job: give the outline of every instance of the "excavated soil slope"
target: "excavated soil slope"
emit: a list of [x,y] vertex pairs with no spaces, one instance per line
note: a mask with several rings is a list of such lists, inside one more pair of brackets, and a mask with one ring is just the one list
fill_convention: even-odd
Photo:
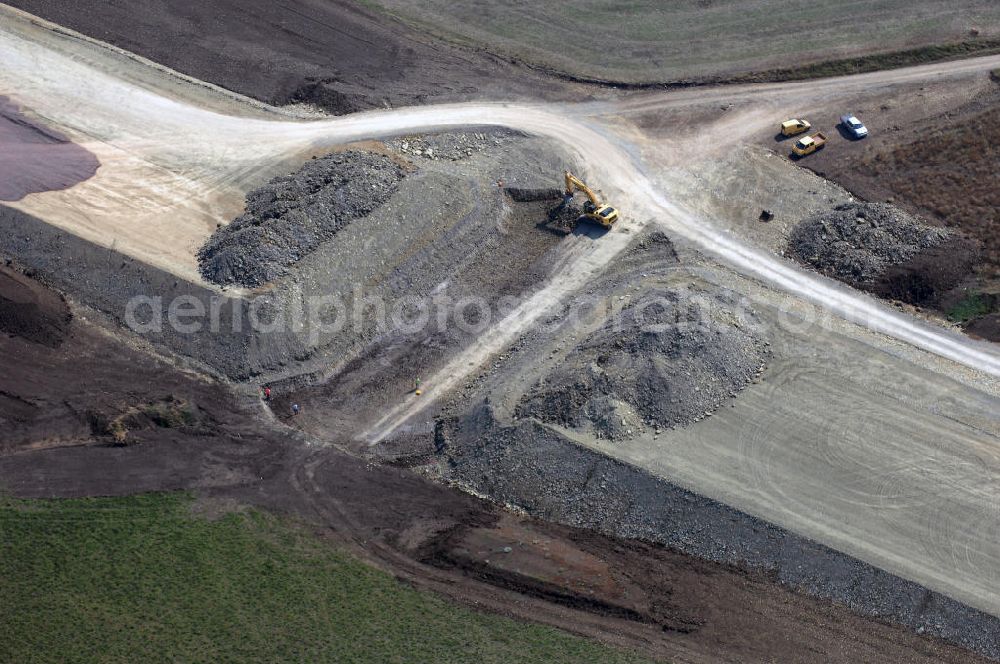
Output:
[[0,332],[45,346],[56,347],[62,343],[68,331],[71,318],[69,309],[64,300],[55,293],[42,287],[35,281],[8,267],[0,267]]

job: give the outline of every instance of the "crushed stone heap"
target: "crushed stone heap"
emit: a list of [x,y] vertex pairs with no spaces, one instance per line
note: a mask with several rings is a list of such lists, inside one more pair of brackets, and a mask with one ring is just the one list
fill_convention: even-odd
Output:
[[953,236],[953,232],[947,229],[929,226],[891,204],[854,202],[840,205],[829,211],[805,219],[794,228],[790,236],[789,250],[800,260],[826,274],[854,284],[870,284],[883,275],[889,267],[903,263],[925,249],[935,247]]
[[401,168],[386,156],[362,151],[347,151],[331,154],[309,161],[295,173],[277,177],[246,195],[246,211],[229,224],[217,230],[198,253],[200,271],[207,280],[222,285],[261,286],[286,274],[289,267],[332,237],[347,224],[364,217],[386,202],[395,191],[404,174]]
[[568,354],[563,362],[534,386],[517,407],[517,415],[587,432],[603,439],[624,439],[642,430],[684,426],[708,416],[762,373],[769,350],[760,325],[749,312],[739,321],[731,306],[715,297],[685,289],[652,291],[624,309],[617,321],[609,321]]

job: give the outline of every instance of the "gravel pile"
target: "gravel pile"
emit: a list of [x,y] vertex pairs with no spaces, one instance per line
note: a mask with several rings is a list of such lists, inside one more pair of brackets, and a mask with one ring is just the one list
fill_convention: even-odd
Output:
[[684,290],[651,292],[623,309],[621,313],[567,354],[564,360],[523,398],[517,409],[517,415],[590,432],[595,436],[614,440],[627,438],[646,428],[657,429],[687,425],[708,416],[762,373],[769,350],[756,322],[740,322],[721,301]]
[[890,204],[853,202],[840,205],[830,211],[805,219],[793,229],[788,246],[794,256],[824,273],[854,284],[870,284],[883,275],[888,268],[905,262],[924,250],[938,245],[954,235],[949,230],[925,225],[912,216]]
[[446,133],[404,137],[385,142],[389,147],[404,154],[428,159],[457,161],[487,150],[503,146],[523,136],[519,133],[500,129],[484,131],[456,131]]
[[288,268],[353,220],[364,217],[389,199],[403,177],[402,169],[385,156],[361,151],[348,151],[332,154],[307,162],[298,172],[275,178],[247,195],[245,212],[228,225],[217,230],[198,253],[199,267],[203,276],[213,283],[257,287],[287,274]]

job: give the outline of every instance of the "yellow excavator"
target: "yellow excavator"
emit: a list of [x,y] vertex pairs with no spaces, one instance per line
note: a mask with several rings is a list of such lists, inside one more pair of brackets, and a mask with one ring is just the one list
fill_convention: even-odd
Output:
[[617,209],[601,201],[595,192],[591,189],[581,180],[568,171],[565,171],[565,192],[563,205],[567,204],[573,197],[576,190],[582,191],[589,200],[584,203],[584,216],[589,219],[605,227],[610,227],[619,219],[619,213]]

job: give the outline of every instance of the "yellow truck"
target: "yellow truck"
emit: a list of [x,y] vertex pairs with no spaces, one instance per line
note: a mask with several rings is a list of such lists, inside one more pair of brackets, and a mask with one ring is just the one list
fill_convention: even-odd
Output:
[[823,133],[820,132],[813,135],[804,137],[795,142],[791,150],[795,156],[802,157],[811,154],[824,147],[827,139]]
[[782,135],[787,136],[791,136],[808,131],[811,127],[811,124],[807,121],[793,118],[782,122],[780,129]]

